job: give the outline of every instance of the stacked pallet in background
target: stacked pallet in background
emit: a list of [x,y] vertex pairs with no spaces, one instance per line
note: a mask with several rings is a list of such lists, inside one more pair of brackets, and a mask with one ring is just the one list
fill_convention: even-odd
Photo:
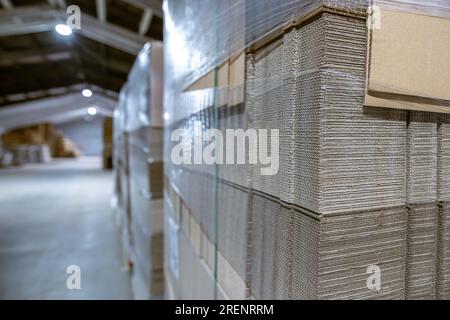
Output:
[[109,117],[105,117],[103,121],[103,145],[102,158],[103,168],[106,169],[112,169],[113,167],[113,119]]
[[[198,299],[427,299],[448,297],[448,221],[447,217],[449,176],[448,119],[443,113],[449,110],[436,108],[440,113],[409,110],[423,108],[420,102],[402,103],[403,110],[398,110],[398,99],[390,100],[390,95],[375,95],[377,104],[367,103],[368,51],[374,44],[368,40],[365,1],[282,1],[247,1],[228,4],[217,0],[201,6],[184,1],[168,4],[166,12],[171,23],[166,40],[166,90],[165,111],[168,119],[165,140],[165,238],[166,293],[169,298]],[[260,175],[266,165],[191,164],[170,162],[176,142],[171,135],[177,129],[185,129],[192,141],[187,143],[192,149],[194,139],[211,128],[226,129],[279,129],[279,169],[276,175]],[[440,2],[376,1],[382,8],[450,19],[450,6]],[[215,12],[216,28],[206,36],[207,15]],[[176,9],[189,5],[197,18],[184,16],[185,11]],[[381,109],[377,99],[394,107]],[[180,34],[188,44],[179,46]],[[430,105],[443,102],[436,99],[426,102]],[[250,151],[264,144],[248,145]]]
[[122,236],[126,253],[126,258],[132,266],[132,285],[136,299],[156,299],[162,297],[164,288],[163,255],[163,160],[162,152],[163,148],[162,91],[163,82],[162,71],[162,43],[154,42],[143,47],[129,75],[127,85],[122,91],[117,111],[118,116],[114,127],[118,126],[115,135],[116,157],[115,164],[118,206],[121,213]]
[[120,93],[115,115],[116,115],[113,119],[113,138],[114,142],[113,159],[113,171],[115,190],[115,204],[116,222],[119,229],[120,237],[123,253],[123,262],[127,269],[129,268],[131,261],[131,238],[129,230],[130,228],[130,213],[129,190],[129,172],[128,149],[128,133],[125,131],[126,127],[126,85],[124,85]]
[[12,154],[12,159],[11,163],[14,165],[20,165],[30,163],[42,163],[49,162],[52,158],[75,157],[79,156],[79,152],[71,140],[64,136],[60,131],[55,129],[51,124],[46,123],[24,128],[17,129],[7,132],[2,135],[2,140],[3,148]]
[[75,158],[80,156],[80,152],[76,146],[73,141],[63,135],[63,133],[59,130],[55,130],[54,133],[52,143],[51,145],[53,157],[58,158]]

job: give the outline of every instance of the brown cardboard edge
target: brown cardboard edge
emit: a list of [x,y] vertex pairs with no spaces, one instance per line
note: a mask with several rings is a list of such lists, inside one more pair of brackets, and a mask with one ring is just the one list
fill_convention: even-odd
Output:
[[364,106],[369,107],[375,107],[395,109],[405,110],[420,111],[441,113],[445,113],[450,114],[450,106],[441,105],[435,104],[428,104],[417,102],[401,100],[402,99],[392,99],[376,97],[367,93],[366,92],[364,100]]
[[194,80],[189,83],[183,88],[183,92],[191,91],[191,89],[197,82],[206,77],[217,67],[219,68],[225,64],[234,62],[243,52],[247,53],[251,53],[275,41],[292,28],[301,26],[307,23],[324,13],[334,14],[353,18],[366,19],[367,15],[366,13],[353,13],[324,5],[304,15],[302,15],[283,24],[277,27],[251,44],[232,53],[221,62],[205,72]]
[[388,92],[382,88],[370,83],[372,51],[373,30],[368,27],[367,46],[366,72],[365,87],[365,96],[363,105],[366,107],[376,107],[402,110],[419,111],[441,113],[450,113],[450,102],[438,100],[432,98],[419,96],[412,96],[406,95],[401,92],[390,91]]
[[305,15],[303,15],[289,21],[283,25],[280,26],[258,40],[257,40],[246,49],[246,53],[253,53],[258,50],[266,46],[275,41],[280,37],[294,28],[297,28],[309,23],[319,17],[324,13],[327,13],[344,16],[349,18],[366,19],[367,15],[365,14],[351,13],[347,11],[337,9],[326,6],[322,6],[318,8]]

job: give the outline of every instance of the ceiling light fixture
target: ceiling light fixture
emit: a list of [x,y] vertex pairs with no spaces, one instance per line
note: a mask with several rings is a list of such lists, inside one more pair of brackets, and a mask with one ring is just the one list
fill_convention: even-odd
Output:
[[85,97],[91,97],[93,93],[92,92],[90,89],[85,89],[82,91],[82,95]]
[[64,36],[68,36],[72,34],[72,29],[68,26],[64,24],[57,24],[55,27],[56,32]]
[[93,107],[89,107],[87,111],[89,115],[94,116],[97,114],[97,110],[96,107],[91,106]]

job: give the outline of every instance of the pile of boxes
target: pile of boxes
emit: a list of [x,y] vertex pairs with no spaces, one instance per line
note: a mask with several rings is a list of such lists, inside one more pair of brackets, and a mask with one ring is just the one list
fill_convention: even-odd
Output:
[[3,133],[1,137],[2,141],[3,149],[11,155],[10,165],[21,165],[31,163],[43,163],[51,161],[52,158],[71,158],[79,156],[79,152],[73,142],[56,129],[50,123],[45,123],[29,127],[16,129]]
[[[400,78],[398,87],[384,87],[377,77],[376,53],[379,48],[377,31],[367,28],[367,4],[363,1],[293,1],[281,7],[276,1],[239,1],[228,9],[222,2],[216,2],[217,36],[208,46],[203,40],[203,21],[192,23],[175,4],[168,6],[167,67],[168,85],[165,108],[168,117],[165,141],[166,159],[170,159],[175,143],[169,134],[182,128],[193,137],[209,129],[279,129],[279,169],[276,175],[261,175],[262,164],[176,164],[167,160],[165,174],[165,241],[166,293],[169,298],[300,299],[448,299],[450,257],[448,253],[449,149],[449,110],[442,107],[443,103],[450,106],[434,87],[410,90]],[[394,18],[384,24],[390,28],[395,19],[426,25],[423,16],[435,23],[447,24],[450,18],[450,6],[435,1],[418,3],[377,1],[383,17]],[[170,54],[172,31],[187,42],[185,56],[202,59],[180,61],[180,55]],[[437,89],[450,75],[448,70],[434,75]],[[447,33],[438,35],[433,41],[448,43]],[[428,70],[414,69],[418,78]],[[265,147],[260,142],[248,149]],[[180,6],[190,5],[182,0]]]
[[141,51],[129,75],[127,85],[122,89],[117,110],[114,124],[116,193],[118,217],[126,262],[131,266],[131,277],[134,294],[137,299],[157,299],[163,297],[164,278],[163,267],[163,157],[162,80],[162,43],[154,42],[145,46]]

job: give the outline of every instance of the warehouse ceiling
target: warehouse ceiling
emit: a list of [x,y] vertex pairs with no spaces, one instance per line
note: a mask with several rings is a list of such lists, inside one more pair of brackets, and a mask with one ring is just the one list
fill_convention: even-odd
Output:
[[[13,106],[20,106],[33,100],[53,99],[59,96],[71,94],[80,86],[89,87],[96,94],[114,98],[124,83],[137,53],[146,41],[162,40],[162,0],[0,0],[0,117],[2,109]],[[79,30],[74,30],[71,36],[62,36],[55,31],[56,24],[66,22],[68,15],[66,11],[69,5],[77,5],[80,9],[81,22]]]

